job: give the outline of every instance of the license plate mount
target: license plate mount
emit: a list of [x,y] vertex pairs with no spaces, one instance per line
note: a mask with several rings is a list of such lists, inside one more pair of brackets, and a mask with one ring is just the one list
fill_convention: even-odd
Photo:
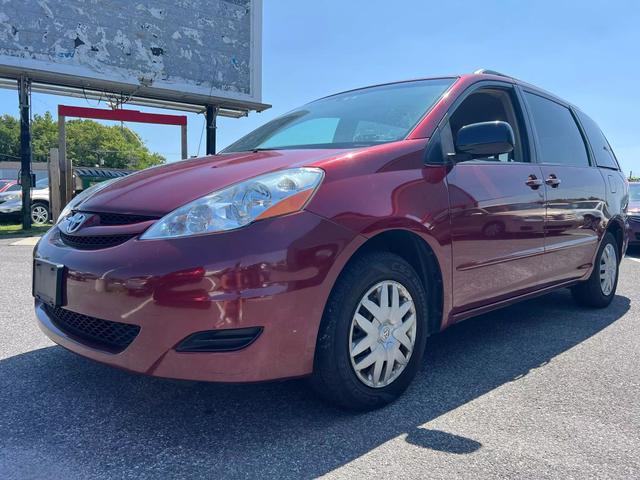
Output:
[[56,307],[62,306],[64,298],[64,282],[64,275],[65,269],[64,265],[53,263],[35,258],[33,266],[33,278],[32,293],[34,297],[47,304]]

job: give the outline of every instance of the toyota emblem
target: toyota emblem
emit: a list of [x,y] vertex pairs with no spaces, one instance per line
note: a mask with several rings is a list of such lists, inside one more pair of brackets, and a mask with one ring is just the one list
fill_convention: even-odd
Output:
[[82,225],[86,219],[86,215],[81,213],[77,213],[70,217],[66,221],[66,229],[65,227],[67,233],[73,233],[77,231]]

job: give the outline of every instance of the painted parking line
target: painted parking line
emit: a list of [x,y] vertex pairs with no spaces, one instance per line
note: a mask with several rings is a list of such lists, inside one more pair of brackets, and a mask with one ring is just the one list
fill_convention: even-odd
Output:
[[41,238],[39,237],[29,237],[25,238],[9,244],[11,246],[35,246],[39,240]]
[[628,256],[624,257],[629,260],[630,260],[640,263],[640,258],[632,257]]

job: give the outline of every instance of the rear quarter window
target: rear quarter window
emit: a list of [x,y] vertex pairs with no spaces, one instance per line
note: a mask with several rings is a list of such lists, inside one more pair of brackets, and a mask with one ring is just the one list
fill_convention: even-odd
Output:
[[597,166],[607,168],[619,170],[619,166],[612,150],[606,138],[596,123],[588,116],[582,112],[578,111],[578,117],[587,135],[589,142],[591,145]]

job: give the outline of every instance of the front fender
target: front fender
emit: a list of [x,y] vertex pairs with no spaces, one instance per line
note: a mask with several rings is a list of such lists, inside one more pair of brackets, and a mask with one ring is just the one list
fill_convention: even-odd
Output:
[[448,313],[451,308],[451,277],[452,259],[448,193],[446,181],[446,166],[423,166],[424,144],[420,148],[389,161],[375,172],[362,173],[356,172],[350,175],[334,176],[327,174],[327,178],[307,209],[342,226],[367,239],[391,230],[406,230],[419,236],[433,253],[440,268],[443,282],[443,310]]

